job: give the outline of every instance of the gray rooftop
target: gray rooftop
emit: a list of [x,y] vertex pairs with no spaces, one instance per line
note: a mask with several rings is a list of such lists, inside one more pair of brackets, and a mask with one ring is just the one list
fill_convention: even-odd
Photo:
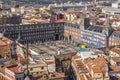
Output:
[[47,42],[40,44],[41,43],[35,44],[30,45],[30,49],[31,49],[36,52],[40,54],[42,56],[47,56],[51,55],[56,56],[58,53],[59,50],[61,54],[77,53],[76,52],[78,51],[77,47],[72,47],[74,46],[69,44],[65,41],[49,41],[51,42]]
[[114,31],[111,36],[116,38],[120,38],[120,32],[118,31]]

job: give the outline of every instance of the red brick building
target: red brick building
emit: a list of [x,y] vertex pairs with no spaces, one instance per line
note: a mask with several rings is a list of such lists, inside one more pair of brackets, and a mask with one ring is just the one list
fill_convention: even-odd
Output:
[[65,23],[64,30],[64,36],[66,36],[68,40],[74,40],[75,42],[79,42],[80,40],[80,29],[78,28],[80,28],[77,24],[69,23]]

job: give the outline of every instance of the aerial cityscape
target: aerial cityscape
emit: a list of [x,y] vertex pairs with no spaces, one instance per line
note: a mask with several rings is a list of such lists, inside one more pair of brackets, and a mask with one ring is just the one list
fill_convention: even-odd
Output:
[[0,0],[0,80],[120,80],[120,0]]

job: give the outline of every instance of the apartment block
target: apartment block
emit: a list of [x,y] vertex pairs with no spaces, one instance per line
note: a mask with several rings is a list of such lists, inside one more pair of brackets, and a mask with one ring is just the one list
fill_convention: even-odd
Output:
[[106,47],[107,45],[107,37],[105,33],[104,32],[104,28],[99,26],[90,26],[89,28],[85,30],[81,30],[81,43],[84,43],[89,46],[95,48]]

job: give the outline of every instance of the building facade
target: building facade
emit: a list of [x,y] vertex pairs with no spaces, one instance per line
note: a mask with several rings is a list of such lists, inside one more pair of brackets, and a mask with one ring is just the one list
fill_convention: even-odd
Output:
[[106,35],[101,33],[97,33],[92,31],[86,30],[81,30],[81,41],[79,42],[86,44],[88,46],[95,48],[106,47],[107,43],[106,42]]
[[18,38],[18,35],[20,35],[20,40],[18,40],[22,43],[26,43],[28,41],[29,43],[44,42],[44,41],[57,40],[63,39],[64,27],[64,23],[62,22],[58,22],[60,23],[48,23],[36,24],[22,25],[6,26],[5,27],[1,26],[0,28],[1,32],[0,30],[1,33],[4,29],[4,28],[6,29],[5,32],[5,36],[6,36],[11,39],[14,40]]
[[86,30],[81,30],[81,43],[83,43],[87,45],[88,46],[93,47],[91,48],[96,48],[107,47],[109,44],[109,39],[108,41],[109,37],[109,34],[110,36],[113,30],[111,29],[108,28],[110,27],[104,27],[95,25],[91,25],[93,26],[89,26]]
[[77,24],[70,23],[66,22],[64,26],[64,36],[69,40],[67,41],[73,40],[71,41],[79,42],[80,40],[80,31],[81,27]]
[[120,45],[120,32],[118,31],[114,31],[110,37],[109,38],[109,46],[116,46]]
[[63,11],[69,9],[79,9],[80,10],[85,9],[89,9],[89,10],[93,8],[93,5],[88,4],[84,5],[85,4],[81,4],[77,3],[79,4],[64,4],[60,5],[56,4],[58,5],[54,4],[49,5],[49,8],[56,12],[57,11]]
[[[108,41],[108,38],[111,34],[113,31],[112,29],[109,29],[109,27],[104,27],[95,25],[91,25],[91,27],[89,23],[91,21],[87,18],[86,18],[82,20],[83,21],[79,23],[81,24],[76,23],[75,25],[75,23],[65,22],[61,22],[45,23],[36,24],[22,25],[6,26],[5,27],[1,26],[0,27],[0,32],[6,31],[4,33],[4,35],[12,40],[17,40],[15,39],[20,38],[19,41],[20,42],[24,44],[28,42],[31,43],[43,42],[48,41],[60,40],[67,39],[69,41],[74,42],[72,41],[79,43],[83,43],[93,48],[99,48],[108,46],[108,44],[111,45],[115,40],[113,42],[113,39],[111,44],[111,37]],[[117,41],[118,42],[119,38]]]

